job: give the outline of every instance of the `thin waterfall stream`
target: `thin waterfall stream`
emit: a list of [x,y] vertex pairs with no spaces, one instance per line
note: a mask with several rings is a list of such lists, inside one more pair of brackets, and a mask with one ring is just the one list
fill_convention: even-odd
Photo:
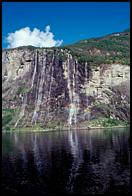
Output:
[[46,114],[44,120],[44,124],[49,116],[50,104],[49,105],[51,98],[51,89],[53,80],[53,76],[54,66],[53,68],[54,58],[55,58],[54,55],[54,53],[52,59],[52,60],[50,64],[50,69],[49,69],[51,72],[49,86],[48,94],[47,99],[48,105],[46,110]]
[[17,127],[18,124],[20,120],[21,120],[25,113],[25,110],[27,102],[27,94],[22,98],[23,100],[23,101],[21,109],[18,120],[16,121],[18,122],[16,122],[14,127]]
[[41,74],[41,78],[40,79],[38,92],[37,96],[37,100],[35,104],[35,107],[32,119],[32,125],[34,123],[35,125],[38,117],[38,114],[42,100],[43,93],[42,95],[43,91],[43,86],[45,77],[46,63],[46,53],[44,50],[43,55],[43,60]]
[[[68,54],[67,64],[68,74],[68,81],[67,79],[68,84],[66,85],[68,85],[69,95],[70,100],[69,109],[69,113],[68,122],[69,126],[72,126],[74,121],[74,124],[76,127],[77,123],[77,116],[79,105],[79,97],[77,92],[76,91],[76,84],[77,86],[76,76],[78,68],[76,71],[76,65],[79,63],[75,63],[72,58],[72,55]],[[72,62],[73,67],[72,73],[71,71],[70,65],[70,61]],[[70,76],[71,74],[71,72],[72,74],[72,80]]]

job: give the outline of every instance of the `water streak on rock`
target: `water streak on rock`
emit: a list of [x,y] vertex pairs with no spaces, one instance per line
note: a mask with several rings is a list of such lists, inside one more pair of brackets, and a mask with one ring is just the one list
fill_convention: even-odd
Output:
[[20,120],[21,120],[25,113],[25,109],[27,104],[27,94],[23,97],[23,101],[20,114],[19,113],[19,117],[17,121],[18,122],[16,122],[14,127],[17,127],[18,124]]
[[78,63],[73,60],[72,55],[68,54],[67,64],[68,74],[67,84],[68,86],[67,85],[69,92],[70,103],[69,106],[69,110],[68,125],[71,126],[73,125],[73,121],[75,126],[77,123],[77,116],[79,104],[79,97],[77,92],[76,91],[76,85],[77,83],[76,78],[76,74],[77,70],[76,69],[76,65],[78,65]]
[[38,56],[37,55],[37,50],[35,54],[34,66],[34,70],[32,78],[32,80],[31,89],[33,86],[35,77],[37,68],[37,60]]
[[38,113],[40,109],[40,107],[42,100],[43,92],[43,88],[45,77],[46,63],[46,53],[47,52],[43,51],[43,60],[41,74],[39,85],[39,87],[37,95],[37,99],[35,105],[35,107],[32,119],[32,124],[36,124],[36,122],[38,118]]
[[50,77],[50,81],[48,85],[49,85],[48,94],[47,98],[47,102],[48,104],[46,113],[44,121],[44,124],[49,116],[49,112],[51,105],[50,107],[51,93],[51,89],[53,81],[53,76],[54,66],[53,62],[54,64],[54,53],[52,59],[52,60],[50,64],[50,69],[49,70],[51,74]]

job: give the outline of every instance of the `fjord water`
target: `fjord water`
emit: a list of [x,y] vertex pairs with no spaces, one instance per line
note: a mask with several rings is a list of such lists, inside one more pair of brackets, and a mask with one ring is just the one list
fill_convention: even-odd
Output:
[[84,194],[119,193],[129,193],[130,169],[129,128],[121,128],[119,129],[91,130],[58,131],[41,133],[43,132],[35,133],[3,133],[2,137],[2,190],[3,194],[16,195],[36,195],[58,194],[75,193]]

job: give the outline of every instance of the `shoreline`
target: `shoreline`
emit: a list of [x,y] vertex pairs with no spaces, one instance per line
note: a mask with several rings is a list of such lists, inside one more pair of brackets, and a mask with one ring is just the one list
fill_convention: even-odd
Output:
[[36,133],[41,132],[45,133],[48,132],[53,132],[62,131],[66,131],[81,130],[86,130],[90,131],[88,130],[104,129],[108,129],[121,128],[128,128],[131,126],[117,126],[105,127],[101,127],[97,126],[99,127],[81,127],[83,128],[75,127],[71,127],[73,128],[67,127],[62,128],[50,129],[46,128],[48,129],[39,129],[35,128],[37,129],[27,128],[29,127],[14,129],[16,130],[10,130],[6,131],[8,130],[3,130],[2,133],[33,133],[37,132]]

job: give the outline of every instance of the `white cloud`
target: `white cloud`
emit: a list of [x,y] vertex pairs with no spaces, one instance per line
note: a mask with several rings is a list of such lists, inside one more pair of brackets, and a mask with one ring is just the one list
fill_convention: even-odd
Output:
[[13,33],[9,33],[6,39],[6,41],[8,44],[8,48],[15,48],[15,47],[31,45],[37,47],[47,47],[60,46],[62,44],[63,40],[56,40],[54,39],[54,35],[51,31],[50,33],[50,25],[46,26],[45,31],[41,31],[35,27],[32,32],[29,27],[22,28],[18,30]]

